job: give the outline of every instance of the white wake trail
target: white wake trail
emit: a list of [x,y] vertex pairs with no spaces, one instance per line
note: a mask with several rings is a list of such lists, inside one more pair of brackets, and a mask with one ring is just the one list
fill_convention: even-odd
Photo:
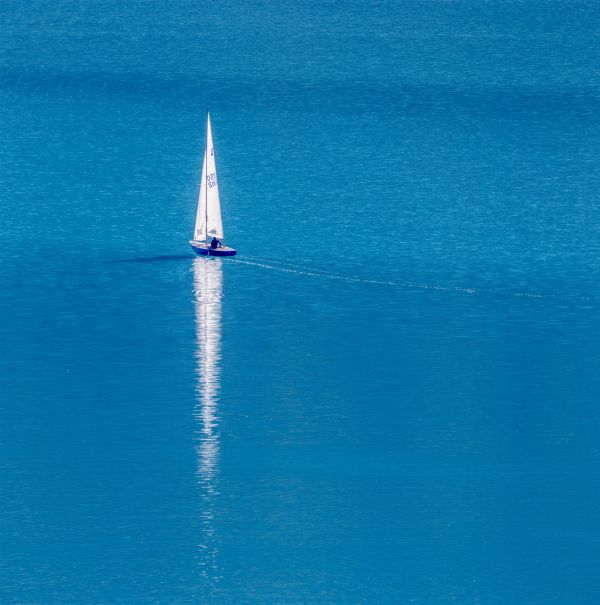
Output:
[[591,297],[583,296],[556,294],[546,294],[537,292],[509,291],[496,289],[472,287],[445,286],[433,284],[367,278],[357,275],[347,275],[334,273],[319,269],[285,261],[256,257],[245,257],[243,258],[233,258],[229,261],[251,266],[293,274],[311,277],[318,277],[352,283],[359,283],[408,289],[429,290],[470,294],[486,294],[524,298],[578,301],[592,301]]

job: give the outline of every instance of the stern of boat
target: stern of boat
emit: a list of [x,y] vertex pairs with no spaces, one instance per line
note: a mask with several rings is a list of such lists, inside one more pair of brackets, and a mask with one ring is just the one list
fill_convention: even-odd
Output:
[[232,256],[236,255],[237,251],[229,246],[222,246],[218,248],[213,249],[210,245],[205,242],[200,242],[192,240],[189,243],[196,254],[204,256]]

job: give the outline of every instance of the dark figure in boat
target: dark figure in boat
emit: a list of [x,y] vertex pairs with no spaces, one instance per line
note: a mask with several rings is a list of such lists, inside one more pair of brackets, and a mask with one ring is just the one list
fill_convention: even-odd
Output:
[[210,245],[213,250],[218,248],[222,246],[221,242],[215,237],[213,237],[213,238]]

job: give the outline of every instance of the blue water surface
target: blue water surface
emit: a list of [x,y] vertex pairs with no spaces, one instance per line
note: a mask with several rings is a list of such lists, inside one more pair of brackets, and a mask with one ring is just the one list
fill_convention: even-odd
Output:
[[[436,604],[593,605],[600,591],[600,406],[600,116],[598,2],[581,1],[257,1],[164,1],[5,0],[0,6],[3,35],[0,41],[0,204],[0,601],[7,604]],[[207,107],[211,112],[227,243],[240,250],[234,259],[195,259],[188,246],[196,210]]]

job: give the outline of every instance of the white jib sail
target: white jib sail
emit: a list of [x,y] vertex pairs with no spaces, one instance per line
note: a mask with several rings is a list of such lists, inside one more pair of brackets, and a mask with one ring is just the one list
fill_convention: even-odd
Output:
[[219,194],[214,151],[211,128],[210,115],[207,116],[207,135],[198,205],[195,229],[194,234],[194,240],[200,241],[215,237],[222,240],[224,237],[221,215]]

